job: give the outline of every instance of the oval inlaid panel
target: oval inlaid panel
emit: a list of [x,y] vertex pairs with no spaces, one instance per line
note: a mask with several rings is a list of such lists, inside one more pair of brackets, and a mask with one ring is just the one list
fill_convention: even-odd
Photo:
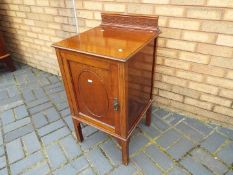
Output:
[[97,117],[101,117],[106,115],[108,111],[109,106],[108,105],[108,95],[105,87],[103,83],[96,73],[88,71],[84,71],[79,75],[78,82],[78,87],[79,93],[84,103],[84,105],[89,112],[93,115]]

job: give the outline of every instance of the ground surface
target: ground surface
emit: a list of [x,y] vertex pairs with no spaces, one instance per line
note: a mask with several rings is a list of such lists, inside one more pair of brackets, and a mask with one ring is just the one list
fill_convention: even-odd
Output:
[[35,69],[25,65],[18,65],[18,70],[12,73],[1,71],[0,75],[0,174],[4,175],[9,174],[30,174],[34,175],[53,174],[65,174],[69,175],[76,174],[82,174],[90,175],[94,174],[137,175],[141,174],[152,175],[166,174],[171,175],[175,174],[180,175],[190,174],[199,175],[207,175],[211,174],[220,175],[233,175],[233,130],[206,123],[160,109],[155,107],[153,110],[152,127],[146,127],[142,121],[133,136],[130,143],[130,155],[131,159],[130,164],[126,167],[121,164],[121,153],[116,141],[109,136],[91,127],[87,126],[83,128],[84,137],[84,141],[81,145],[75,139],[71,120],[64,90],[62,83],[57,76]]

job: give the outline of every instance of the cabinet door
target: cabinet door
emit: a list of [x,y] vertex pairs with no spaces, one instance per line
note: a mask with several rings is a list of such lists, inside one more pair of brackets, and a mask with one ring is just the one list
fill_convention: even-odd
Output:
[[78,105],[78,112],[82,117],[92,119],[98,122],[98,121],[102,123],[107,124],[114,127],[115,115],[116,115],[113,106],[113,102],[117,95],[117,69],[116,65],[110,63],[98,62],[90,62],[92,61],[84,62],[70,61],[69,62],[70,75],[71,73],[73,87],[75,94],[76,101]]

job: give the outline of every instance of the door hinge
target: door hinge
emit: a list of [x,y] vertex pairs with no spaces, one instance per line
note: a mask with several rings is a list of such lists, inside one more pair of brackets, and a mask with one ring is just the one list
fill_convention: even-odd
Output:
[[118,98],[115,97],[113,101],[113,105],[114,111],[118,111],[119,107],[119,103]]

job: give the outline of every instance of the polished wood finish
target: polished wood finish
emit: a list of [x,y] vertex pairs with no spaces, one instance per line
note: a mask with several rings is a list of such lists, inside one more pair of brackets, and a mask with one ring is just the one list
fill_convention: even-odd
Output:
[[80,143],[81,142],[83,141],[83,137],[81,129],[81,123],[77,120],[74,118],[72,118],[74,125],[76,136]]
[[129,15],[125,14],[123,15],[119,13],[113,13],[115,14],[109,13],[102,13],[101,18],[102,16],[102,21],[101,25],[104,26],[120,27],[133,29],[139,29],[148,30],[159,31],[158,24],[158,20],[156,20],[154,19],[158,17],[154,17],[139,15]]
[[0,31],[0,62],[1,62],[5,63],[9,70],[11,71],[15,71],[15,67],[12,60],[11,61],[10,55],[7,51],[5,47],[5,44],[2,33]]
[[146,113],[146,125],[150,126],[151,118],[152,90],[153,86],[153,75],[155,63],[156,40],[159,34],[158,25],[158,17],[153,17],[104,13],[102,16],[102,24],[99,26],[73,37],[64,40],[53,45],[56,49],[57,56],[66,91],[77,138],[80,142],[84,140],[80,124],[82,122],[95,127],[111,135],[117,139],[122,148],[122,162],[127,166],[129,159],[129,139],[134,129]]
[[121,140],[122,154],[122,162],[124,165],[128,165],[129,159],[129,155],[128,157],[129,153],[129,139],[125,140]]
[[[119,61],[125,62],[149,43],[153,40],[154,37],[158,36],[159,31],[157,27],[157,23],[158,19],[157,17],[150,17],[150,21],[155,21],[156,27],[155,25],[153,29],[151,26],[149,31],[147,28],[141,28],[144,26],[137,26],[138,30],[133,28],[121,27],[117,27],[105,24],[99,26],[75,36],[68,39],[66,39],[55,44],[56,48],[59,48],[81,53],[92,55]],[[140,19],[138,21],[142,20],[143,22],[145,17]],[[106,14],[101,16],[108,16]],[[128,16],[130,15],[125,15]]]

